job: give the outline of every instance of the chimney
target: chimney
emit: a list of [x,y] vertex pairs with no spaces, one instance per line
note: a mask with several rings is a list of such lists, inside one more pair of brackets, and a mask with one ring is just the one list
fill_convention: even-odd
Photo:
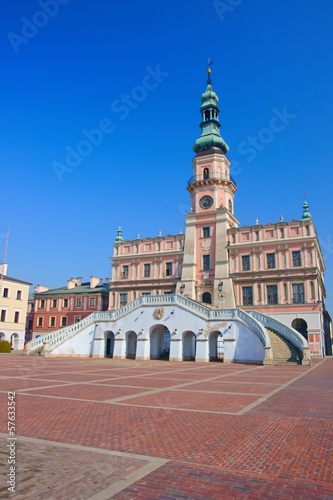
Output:
[[49,290],[49,287],[42,285],[36,285],[36,287],[34,289],[35,292],[38,293],[44,292]]
[[70,278],[67,282],[67,289],[72,289],[76,287],[76,286],[80,286],[82,282],[83,277],[80,277],[76,278]]
[[96,287],[101,285],[102,283],[102,279],[94,276],[91,276],[90,279],[90,287],[91,289],[96,288]]

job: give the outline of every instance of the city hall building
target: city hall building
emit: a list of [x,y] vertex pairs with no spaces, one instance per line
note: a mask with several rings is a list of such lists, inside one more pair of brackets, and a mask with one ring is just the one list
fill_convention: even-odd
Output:
[[[76,331],[63,329],[44,339],[44,351],[50,354],[146,359],[166,358],[173,360],[248,362],[270,364],[296,363],[309,364],[312,356],[323,356],[332,354],[331,319],[325,308],[324,264],[314,224],[306,200],[304,200],[302,219],[247,226],[241,226],[234,212],[234,197],[237,189],[236,184],[230,173],[230,163],[227,157],[228,146],[220,134],[218,96],[213,90],[209,68],[207,87],[201,98],[201,134],[194,144],[193,172],[187,186],[191,201],[191,210],[185,217],[185,233],[132,240],[125,240],[120,226],[115,240],[110,283],[109,311],[95,313],[76,325]],[[31,350],[42,348],[40,342],[30,345]]]

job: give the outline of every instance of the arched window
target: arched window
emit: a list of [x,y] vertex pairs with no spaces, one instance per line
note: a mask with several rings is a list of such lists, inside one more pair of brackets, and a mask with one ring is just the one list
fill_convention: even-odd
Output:
[[204,115],[205,121],[208,121],[210,118],[210,113],[208,109],[207,111],[205,111]]
[[203,179],[205,180],[209,179],[210,175],[208,166],[207,168],[206,166],[203,170]]
[[233,206],[232,208],[232,202],[229,198],[228,204],[228,208],[231,213],[232,213]]
[[204,303],[211,304],[212,302],[212,298],[211,293],[207,292],[205,292],[204,294],[203,292],[202,298],[202,302]]
[[293,320],[291,326],[296,330],[307,340],[308,340],[308,326],[305,320],[304,320],[300,318],[297,318]]

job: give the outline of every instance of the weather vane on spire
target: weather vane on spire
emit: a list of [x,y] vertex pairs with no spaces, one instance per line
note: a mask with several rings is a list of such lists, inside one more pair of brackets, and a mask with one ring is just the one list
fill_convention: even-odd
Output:
[[210,84],[211,84],[211,74],[212,72],[211,67],[213,63],[213,62],[209,57],[208,60],[208,67],[207,72],[208,76],[207,83]]

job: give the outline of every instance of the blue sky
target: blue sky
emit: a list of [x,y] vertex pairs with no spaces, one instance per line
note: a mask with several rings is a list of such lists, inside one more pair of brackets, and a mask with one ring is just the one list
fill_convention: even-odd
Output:
[[[213,59],[213,86],[220,98],[222,135],[230,147],[229,158],[234,164],[232,172],[238,187],[234,210],[241,224],[277,222],[282,214],[285,221],[302,218],[303,192],[307,197],[320,240],[327,268],[326,279],[329,310],[333,313],[333,239],[331,205],[333,152],[331,147],[333,90],[332,77],[333,38],[332,33],[333,3],[328,0],[313,2],[297,0],[182,0],[124,0],[14,0],[4,5],[0,22],[2,64],[0,140],[0,164],[2,191],[2,207],[0,219],[0,253],[4,248],[4,234],[10,230],[7,258],[9,275],[37,284],[62,287],[70,277],[96,275],[105,278],[110,276],[110,259],[119,220],[126,238],[157,236],[159,229],[164,234],[176,234],[184,224],[183,215],[190,209],[186,183],[192,175],[193,144],[200,133],[200,95],[205,90],[207,58]],[[277,112],[285,118],[278,132],[270,127]],[[95,144],[87,147],[87,136]],[[73,157],[73,151],[80,151],[81,155]]]

